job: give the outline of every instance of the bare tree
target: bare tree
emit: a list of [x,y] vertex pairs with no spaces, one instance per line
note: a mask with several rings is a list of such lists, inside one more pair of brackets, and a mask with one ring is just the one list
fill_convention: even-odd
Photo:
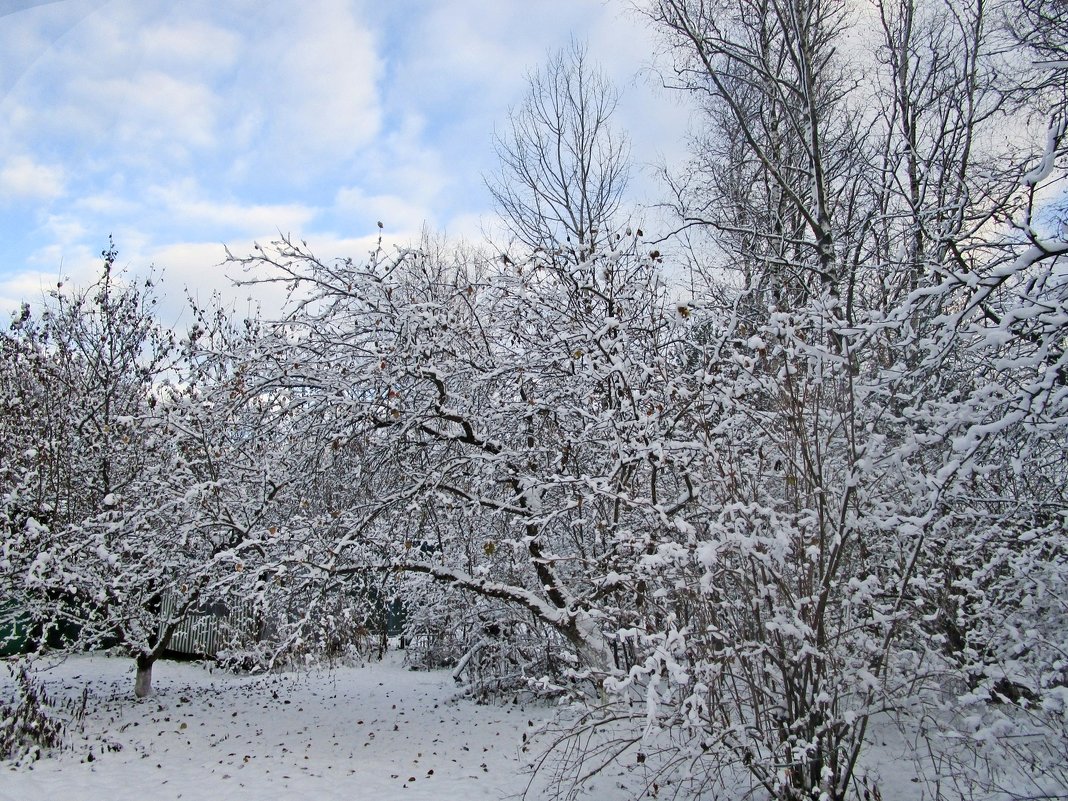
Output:
[[529,75],[527,96],[520,106],[511,111],[506,131],[495,139],[501,165],[498,172],[485,180],[512,235],[531,252],[541,252],[574,264],[585,260],[613,234],[628,173],[628,146],[626,138],[612,127],[611,121],[619,96],[602,72],[590,63],[586,47],[576,43],[551,55],[543,68]]
[[[668,80],[698,99],[709,126],[699,134],[691,172],[674,184],[685,224],[711,228],[725,257],[705,273],[720,286],[693,307],[692,372],[705,380],[687,390],[697,416],[683,416],[703,445],[692,540],[656,546],[665,563],[645,577],[663,606],[646,620],[644,679],[661,711],[650,713],[649,730],[666,725],[681,737],[663,746],[661,765],[679,767],[730,794],[756,783],[775,799],[852,797],[871,721],[885,709],[937,709],[946,685],[1025,699],[1058,652],[1047,632],[1037,625],[1011,658],[982,620],[1013,621],[1036,576],[1060,574],[1055,553],[1062,543],[1045,513],[1063,498],[1063,426],[1053,423],[1063,351],[1063,317],[1038,311],[1062,307],[1062,289],[1051,278],[1065,243],[1033,230],[1035,187],[1054,184],[1064,127],[1054,124],[1040,163],[1019,181],[1030,150],[1004,134],[1026,116],[1027,89],[1007,78],[1005,36],[982,3],[882,2],[867,19],[882,37],[873,58],[857,57],[870,83],[855,80],[841,56],[858,8],[833,0],[656,1],[646,8],[665,34],[672,58]],[[1015,709],[1001,719],[1016,732],[1058,732],[1058,721]],[[1014,448],[1044,454],[1026,483],[1005,469]],[[1043,548],[1015,549],[996,534],[1009,526],[1043,542]],[[1058,772],[1054,748],[1026,779],[1040,784]],[[642,671],[633,669],[619,692],[642,692]],[[744,277],[724,290],[724,267]],[[664,741],[635,739],[652,752]],[[1045,687],[1056,698],[1060,678]]]
[[1031,61],[1032,76],[1028,83],[1030,89],[1040,94],[1055,114],[1063,110],[1068,102],[1068,4],[1061,0],[1017,0],[1006,8],[1011,33],[1016,42],[1023,46]]
[[725,252],[731,253],[731,266],[741,269],[745,285],[769,299],[792,303],[823,291],[838,297],[843,290],[843,266],[849,244],[842,240],[855,210],[841,194],[858,161],[852,129],[853,119],[842,99],[849,87],[834,49],[846,23],[842,5],[832,2],[780,2],[776,0],[747,0],[741,3],[664,0],[651,5],[648,13],[666,34],[673,62],[669,83],[696,98],[708,124],[695,138],[695,160],[684,179],[673,181],[684,223],[710,226],[719,233]]

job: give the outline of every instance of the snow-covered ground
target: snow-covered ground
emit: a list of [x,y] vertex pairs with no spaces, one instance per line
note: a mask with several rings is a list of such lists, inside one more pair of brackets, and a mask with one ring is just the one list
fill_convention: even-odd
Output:
[[[93,655],[73,657],[40,674],[52,696],[77,698],[88,683],[89,701],[84,725],[68,730],[69,747],[31,765],[0,767],[0,801],[135,801],[257,799],[345,800],[468,801],[514,797],[525,790],[529,777],[524,768],[529,755],[521,753],[522,739],[552,713],[545,707],[516,704],[480,705],[468,699],[454,700],[455,688],[448,672],[414,672],[403,667],[401,654],[389,654],[385,661],[364,666],[262,676],[236,676],[195,663],[158,662],[154,672],[155,697],[139,703],[132,699],[132,660]],[[608,800],[616,795],[605,778],[595,797]],[[544,788],[530,796],[544,798]]]
[[[37,677],[67,717],[88,686],[85,718],[68,726],[65,747],[38,761],[17,766],[0,762],[0,801],[274,801],[472,801],[519,798],[532,780],[528,767],[544,740],[535,735],[554,715],[547,705],[515,703],[482,704],[460,697],[448,671],[418,672],[405,668],[402,653],[390,652],[384,661],[366,665],[244,677],[195,663],[158,662],[154,672],[155,697],[142,701],[133,700],[133,660],[99,655],[77,655],[47,667],[39,663]],[[875,725],[858,777],[869,777],[885,801],[931,801],[937,791],[918,782],[910,749],[895,726]],[[638,768],[628,776],[615,764],[583,784],[584,797],[593,801],[621,801],[643,795],[652,779]],[[553,771],[546,769],[534,779],[527,797],[539,801],[553,796]],[[9,676],[0,670],[0,691],[7,696]],[[659,798],[674,798],[677,787],[660,788]],[[743,797],[746,789],[731,788],[722,797]],[[1019,790],[986,798],[1028,797]],[[522,751],[524,740],[534,739],[532,752]],[[621,757],[636,768],[629,751]],[[956,796],[947,786],[945,798]]]

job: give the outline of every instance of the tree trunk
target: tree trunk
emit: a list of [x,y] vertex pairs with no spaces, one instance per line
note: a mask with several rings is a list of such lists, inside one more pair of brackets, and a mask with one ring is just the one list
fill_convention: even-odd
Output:
[[575,649],[579,664],[595,673],[605,674],[611,672],[616,665],[610,648],[597,622],[584,610],[579,610],[562,630]]
[[144,698],[152,695],[152,671],[156,656],[141,654],[136,657],[136,673],[134,693],[136,698]]

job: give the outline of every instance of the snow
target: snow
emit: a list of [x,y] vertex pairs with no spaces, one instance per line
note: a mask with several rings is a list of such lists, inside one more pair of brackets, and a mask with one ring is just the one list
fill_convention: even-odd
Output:
[[1056,161],[1056,155],[1060,139],[1064,134],[1068,122],[1061,120],[1051,127],[1047,134],[1047,140],[1045,149],[1039,164],[1028,172],[1023,179],[1023,184],[1027,186],[1034,186],[1047,178],[1053,171]]
[[456,690],[448,671],[416,672],[403,667],[403,654],[389,653],[383,663],[262,676],[237,676],[196,663],[161,662],[155,667],[155,697],[139,702],[132,699],[132,660],[97,655],[73,657],[39,674],[53,697],[77,699],[89,685],[88,713],[81,727],[68,726],[68,748],[27,766],[0,765],[0,801],[98,801],[255,799],[261,801],[275,799],[448,801],[504,798],[522,793],[528,782],[521,751],[523,736],[541,725],[552,712],[548,707],[506,703],[482,705],[455,697]]
[[[197,663],[158,662],[154,670],[155,696],[139,702],[132,698],[133,660],[103,655],[80,655],[37,669],[37,678],[68,717],[88,686],[87,714],[83,723],[68,725],[66,747],[37,762],[19,765],[0,763],[0,801],[160,801],[273,800],[320,801],[478,801],[482,799],[518,799],[529,788],[528,799],[545,799],[568,787],[573,775],[549,759],[532,782],[528,766],[543,756],[538,745],[555,734],[554,707],[537,703],[479,703],[459,697],[450,671],[415,672],[403,666],[404,653],[390,652],[382,663],[243,677]],[[655,777],[646,771],[629,772],[621,765],[612,765],[584,784],[582,798],[610,801],[638,798]],[[883,782],[887,798],[915,798],[912,787]],[[886,754],[882,748],[868,755],[873,765],[900,763],[901,753]],[[0,670],[0,697],[7,694],[9,678]],[[632,767],[639,747],[633,744],[624,757]],[[655,739],[666,735],[656,727],[646,733]],[[534,744],[528,752],[522,750],[525,739]]]

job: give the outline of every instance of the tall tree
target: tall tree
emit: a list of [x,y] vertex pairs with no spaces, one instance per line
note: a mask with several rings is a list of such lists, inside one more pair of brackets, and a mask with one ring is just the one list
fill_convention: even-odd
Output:
[[528,253],[540,253],[542,259],[572,264],[587,261],[599,248],[610,247],[620,222],[618,217],[628,176],[628,146],[626,137],[613,127],[612,121],[619,95],[601,71],[590,62],[586,46],[573,42],[570,47],[551,54],[545,65],[529,75],[527,95],[521,104],[510,112],[507,129],[495,139],[500,171],[486,180],[506,226]]
[[[1019,139],[995,150],[994,128],[1026,121],[1026,91],[1005,78],[1005,34],[981,4],[879,3],[869,21],[881,22],[883,39],[863,68],[885,92],[852,81],[843,53],[855,10],[835,1],[714,3],[661,0],[646,7],[667,38],[675,83],[700,100],[709,120],[689,174],[675,184],[685,223],[710,227],[726,257],[706,269],[711,291],[684,311],[694,326],[690,407],[701,414],[679,417],[702,445],[692,537],[659,540],[643,576],[665,608],[646,625],[645,666],[614,687],[647,695],[652,733],[665,726],[677,734],[662,754],[664,769],[684,764],[696,780],[743,788],[747,777],[775,798],[848,798],[864,751],[869,721],[883,710],[920,708],[942,716],[947,683],[967,688],[955,698],[1040,696],[1039,665],[1053,665],[1056,649],[1039,629],[1009,656],[978,620],[1012,621],[1036,574],[1060,588],[1062,538],[1039,510],[1057,506],[1063,468],[1059,376],[1063,320],[1055,273],[1064,242],[1033,225],[1037,188],[1054,182],[1064,128],[1055,123],[1038,166],[1027,172],[1028,148]],[[1001,716],[1016,731],[1056,730],[1056,720],[1016,707]],[[1035,457],[1027,492],[1005,470],[1021,447]],[[1016,550],[993,535],[1007,526],[1043,542],[1043,548]],[[1056,774],[1055,753],[1033,763],[1028,779],[1040,784]],[[1059,679],[1042,690],[1055,699]]]

